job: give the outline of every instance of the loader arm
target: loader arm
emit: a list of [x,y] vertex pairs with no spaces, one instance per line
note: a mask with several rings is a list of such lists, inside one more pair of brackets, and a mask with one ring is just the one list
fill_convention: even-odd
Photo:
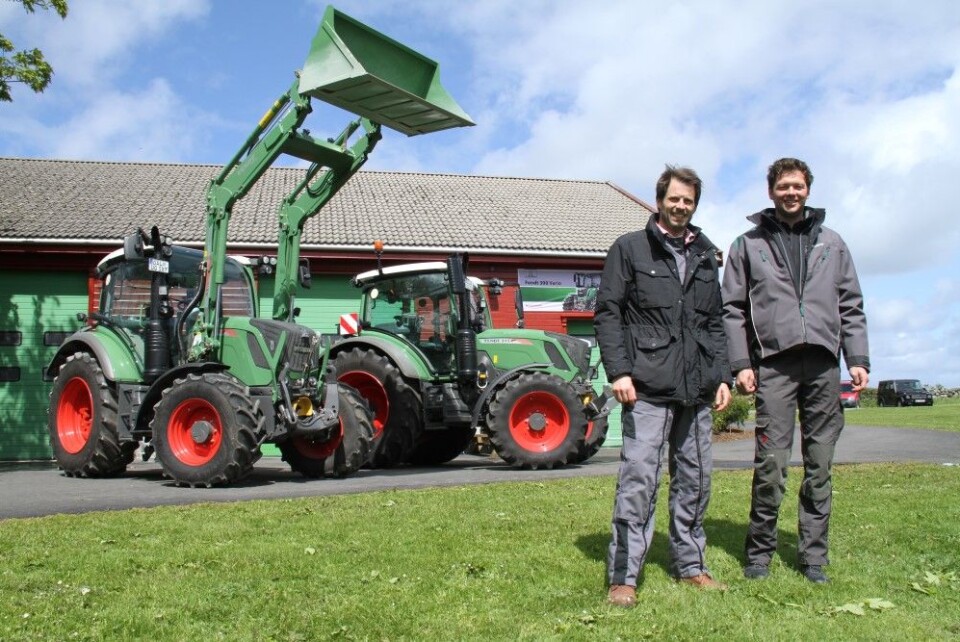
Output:
[[[349,124],[338,138],[327,141],[314,138],[300,127],[312,110],[310,97],[299,93],[299,77],[286,93],[279,97],[262,118],[240,149],[211,183],[207,192],[206,240],[204,257],[205,285],[201,305],[203,322],[197,325],[201,340],[195,341],[190,355],[195,360],[218,348],[217,328],[220,320],[229,223],[235,203],[243,198],[280,156],[289,155],[311,163],[303,179],[281,205],[279,216],[279,242],[275,318],[289,321],[299,257],[299,239],[305,221],[317,213],[364,163],[380,136],[380,125],[363,117]],[[365,133],[351,147],[347,147],[348,138],[362,126]]]
[[[381,126],[366,118],[360,118],[349,125],[333,143],[329,150],[325,150],[327,157],[311,166],[304,178],[284,201],[279,211],[279,233],[273,318],[277,320],[293,321],[294,303],[297,285],[300,240],[304,224],[319,211],[362,166],[381,137]],[[349,139],[362,126],[364,133],[348,148]]]
[[[188,359],[195,362],[213,354],[220,346],[220,329],[229,223],[235,203],[245,195],[282,154],[310,162],[304,178],[282,202],[279,213],[279,240],[274,319],[292,321],[300,238],[305,221],[316,214],[365,162],[381,136],[381,124],[411,136],[474,124],[441,85],[437,63],[328,6],[301,72],[287,91],[268,110],[249,137],[208,187],[205,252],[201,267],[203,271],[202,292],[195,304],[201,309]],[[336,139],[319,140],[301,127],[311,111],[311,97],[339,107],[359,116]],[[354,143],[348,142],[355,133],[360,134]]]

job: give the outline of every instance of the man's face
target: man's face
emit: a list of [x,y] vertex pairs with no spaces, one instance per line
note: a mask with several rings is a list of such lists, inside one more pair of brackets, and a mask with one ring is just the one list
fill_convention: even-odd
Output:
[[674,236],[679,236],[684,232],[696,209],[695,200],[695,188],[672,177],[663,199],[658,202],[659,218],[660,224]]
[[804,174],[798,170],[790,170],[781,174],[774,185],[768,192],[770,198],[773,202],[778,214],[784,219],[794,221],[802,217],[809,190]]

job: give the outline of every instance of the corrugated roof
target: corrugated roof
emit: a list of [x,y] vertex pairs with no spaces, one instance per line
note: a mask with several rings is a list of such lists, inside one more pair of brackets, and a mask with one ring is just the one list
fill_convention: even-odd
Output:
[[[650,207],[610,183],[596,181],[556,180],[374,171],[359,171],[305,227],[302,243],[306,246],[368,248],[373,239],[382,239],[389,247],[462,249],[483,253],[499,252],[568,255],[596,255],[605,253],[616,236],[645,226]],[[205,193],[210,180],[220,171],[220,166],[175,164],[74,161],[0,158],[0,240],[30,239],[35,242],[73,240],[119,240],[138,227],[157,226],[177,243],[202,243],[205,231]],[[277,235],[277,208],[302,177],[304,169],[272,167],[234,208],[229,235],[231,244],[275,244]]]

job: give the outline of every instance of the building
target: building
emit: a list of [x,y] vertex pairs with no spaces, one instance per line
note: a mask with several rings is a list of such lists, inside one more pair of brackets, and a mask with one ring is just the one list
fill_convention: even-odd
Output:
[[[361,171],[304,227],[300,256],[310,260],[314,286],[298,295],[299,322],[328,332],[334,329],[341,314],[356,310],[359,297],[348,278],[377,264],[371,246],[377,238],[385,243],[384,264],[443,259],[452,252],[469,252],[471,276],[504,278],[508,285],[492,306],[495,326],[511,326],[515,323],[514,288],[523,286],[527,327],[593,337],[589,292],[601,269],[607,249],[617,236],[644,226],[653,208],[609,182],[556,180],[366,171]],[[205,228],[205,191],[220,166],[44,160],[0,158],[0,461],[50,458],[46,414],[50,383],[43,378],[44,367],[64,337],[82,326],[75,314],[96,309],[97,284],[92,271],[102,256],[120,247],[123,237],[141,227],[147,230],[154,225],[178,244],[203,247]],[[235,208],[230,227],[230,252],[252,256],[275,254],[278,205],[302,177],[302,169],[273,167]],[[259,286],[265,315],[272,307],[272,281],[264,278]],[[619,422],[611,424],[610,443],[619,443]]]

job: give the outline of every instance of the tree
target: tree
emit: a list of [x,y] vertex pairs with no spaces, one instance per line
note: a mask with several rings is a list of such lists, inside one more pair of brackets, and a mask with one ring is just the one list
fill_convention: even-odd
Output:
[[[50,83],[54,70],[46,61],[41,51],[37,48],[19,51],[7,56],[14,51],[14,44],[0,33],[0,101],[12,102],[10,83],[23,82],[35,92],[42,92]],[[44,10],[53,9],[62,18],[66,17],[68,10],[67,0],[12,0],[21,3],[28,13],[34,13],[38,7]]]

